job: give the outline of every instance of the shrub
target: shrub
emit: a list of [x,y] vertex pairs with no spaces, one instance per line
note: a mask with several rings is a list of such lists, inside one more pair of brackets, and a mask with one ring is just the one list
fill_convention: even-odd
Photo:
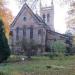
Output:
[[21,59],[21,57],[16,55],[12,55],[8,58],[7,62],[11,62],[11,63],[20,61]]
[[36,54],[37,52],[38,45],[36,44],[34,40],[32,40],[28,41],[27,39],[23,39],[21,43],[22,43],[22,48],[24,51],[24,52],[28,58],[29,60],[31,57],[31,56]]
[[65,43],[64,42],[60,40],[58,40],[54,41],[51,45],[50,43],[51,52],[50,50],[50,55],[51,57],[55,55],[56,56],[63,54],[64,54],[66,47]]
[[7,59],[10,55],[10,50],[8,44],[8,42],[6,38],[4,29],[4,25],[2,21],[2,19],[0,19],[0,63],[4,62],[6,59],[7,61]]

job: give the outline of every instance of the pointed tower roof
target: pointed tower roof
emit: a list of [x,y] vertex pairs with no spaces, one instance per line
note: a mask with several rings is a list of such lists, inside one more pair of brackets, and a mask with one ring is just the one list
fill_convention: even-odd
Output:
[[[21,15],[22,17],[22,14],[24,11],[30,14],[34,20],[35,22],[36,20],[36,23],[40,24],[38,25],[43,25],[43,27],[47,26],[47,24],[45,24],[43,20],[42,20],[40,16],[39,17],[35,14],[33,12],[29,6],[28,6],[26,2],[21,9],[18,14],[13,21],[10,28],[14,27],[15,26],[17,22],[20,17]],[[25,15],[25,14],[24,13],[24,15]]]

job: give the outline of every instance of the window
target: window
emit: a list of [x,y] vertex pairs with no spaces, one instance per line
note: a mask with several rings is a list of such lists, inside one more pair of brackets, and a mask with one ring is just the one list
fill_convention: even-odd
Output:
[[23,20],[26,21],[26,17],[23,17]]
[[23,37],[27,36],[26,35],[26,28],[24,24],[23,29]]
[[33,27],[30,27],[30,39],[33,39]]
[[50,18],[50,14],[47,14],[47,22],[49,22]]
[[43,20],[45,23],[45,14],[43,14]]
[[19,40],[19,27],[17,27],[16,30],[16,40]]
[[41,29],[38,30],[38,35],[42,34],[41,33]]
[[12,36],[13,36],[13,31],[10,31],[9,35]]
[[43,29],[39,29],[38,31],[38,35],[41,35],[43,31]]

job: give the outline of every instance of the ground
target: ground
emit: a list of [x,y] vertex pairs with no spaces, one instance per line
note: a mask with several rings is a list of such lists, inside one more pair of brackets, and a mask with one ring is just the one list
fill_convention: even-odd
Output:
[[[5,75],[75,75],[75,56],[64,56],[56,57],[53,59],[48,58],[50,57],[44,56],[37,56],[35,57],[36,56],[32,57],[33,58],[29,61],[30,60],[18,61],[19,57],[16,57],[18,58],[16,62],[12,62],[4,63],[0,64],[0,73],[4,73],[4,74]],[[15,58],[12,60],[16,60],[16,58]],[[3,74],[1,74],[0,75],[3,75]]]

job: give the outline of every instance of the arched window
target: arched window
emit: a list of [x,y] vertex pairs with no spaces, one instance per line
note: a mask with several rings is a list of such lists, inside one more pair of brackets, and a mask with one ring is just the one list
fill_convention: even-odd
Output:
[[39,29],[38,31],[38,35],[42,35],[43,33],[43,29]]
[[31,25],[30,30],[30,39],[33,39],[33,27]]
[[16,40],[19,40],[19,27],[17,27],[16,30]]
[[50,18],[50,14],[47,14],[47,22],[49,22]]
[[23,29],[23,39],[26,35],[26,28],[24,24]]

